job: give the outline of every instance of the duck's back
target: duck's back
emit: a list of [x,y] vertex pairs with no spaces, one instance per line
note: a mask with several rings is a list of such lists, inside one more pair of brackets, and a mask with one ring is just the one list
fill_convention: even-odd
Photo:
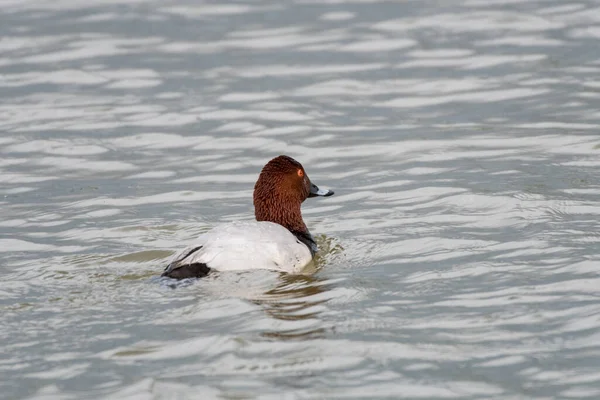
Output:
[[282,271],[290,273],[297,273],[311,261],[312,255],[308,247],[297,239],[289,230],[278,224],[270,222],[245,221],[223,224],[216,227],[202,235],[190,246],[175,255],[168,267],[167,272],[191,265],[204,265],[211,269],[222,271],[244,270],[251,269],[266,269]]

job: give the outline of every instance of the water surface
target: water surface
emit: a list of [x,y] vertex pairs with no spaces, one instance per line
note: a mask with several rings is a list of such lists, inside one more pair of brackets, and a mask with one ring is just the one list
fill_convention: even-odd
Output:
[[[319,399],[323,398],[534,399],[600,397],[599,213],[600,119],[600,8],[595,1],[379,1],[375,0],[214,2],[133,0],[43,1],[10,0],[1,2],[0,31],[0,397],[8,399],[115,399],[202,398]],[[218,222],[252,218],[252,188],[262,165],[281,152],[300,160],[315,184],[337,191],[334,197],[306,201],[303,216],[322,249],[314,268],[301,277],[266,272],[215,274],[204,280],[173,286],[156,277],[172,253]]]

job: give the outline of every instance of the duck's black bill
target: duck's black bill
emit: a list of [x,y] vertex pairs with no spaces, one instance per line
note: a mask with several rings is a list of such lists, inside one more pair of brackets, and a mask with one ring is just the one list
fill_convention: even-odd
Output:
[[315,185],[311,183],[310,190],[309,198],[311,197],[315,197],[319,196],[326,197],[333,195],[335,193],[331,190],[325,189],[320,189]]

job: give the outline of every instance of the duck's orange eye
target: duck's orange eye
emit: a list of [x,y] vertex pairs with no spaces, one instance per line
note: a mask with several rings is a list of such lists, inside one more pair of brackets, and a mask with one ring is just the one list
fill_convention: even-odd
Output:
[[299,177],[303,177],[304,176],[304,172],[300,169],[298,169],[297,173]]

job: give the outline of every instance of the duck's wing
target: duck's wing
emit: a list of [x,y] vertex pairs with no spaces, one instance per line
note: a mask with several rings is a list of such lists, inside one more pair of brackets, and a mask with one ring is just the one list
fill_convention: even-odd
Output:
[[177,253],[170,262],[162,276],[175,277],[198,273],[205,275],[212,269],[224,271],[255,269],[266,269],[282,271],[290,273],[297,273],[312,260],[312,254],[308,247],[282,226],[271,222],[262,222],[250,221],[222,225],[202,235],[190,246]]

